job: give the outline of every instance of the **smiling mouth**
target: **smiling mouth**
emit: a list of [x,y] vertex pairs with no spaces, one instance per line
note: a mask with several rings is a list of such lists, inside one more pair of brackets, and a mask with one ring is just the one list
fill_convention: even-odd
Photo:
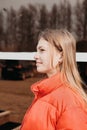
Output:
[[42,64],[42,62],[36,62],[36,66]]

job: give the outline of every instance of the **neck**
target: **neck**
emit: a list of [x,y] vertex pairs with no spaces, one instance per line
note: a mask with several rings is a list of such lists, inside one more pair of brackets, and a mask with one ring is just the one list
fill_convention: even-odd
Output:
[[58,73],[60,72],[56,70],[53,71],[51,71],[48,73],[47,74],[48,77],[51,77],[57,74]]

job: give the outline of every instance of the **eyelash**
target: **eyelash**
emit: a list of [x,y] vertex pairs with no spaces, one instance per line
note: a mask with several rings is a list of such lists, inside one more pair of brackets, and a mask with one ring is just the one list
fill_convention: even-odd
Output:
[[42,52],[46,50],[42,49],[40,49],[41,52],[42,50]]
[[46,51],[44,50],[46,49],[40,49],[36,51],[42,52]]

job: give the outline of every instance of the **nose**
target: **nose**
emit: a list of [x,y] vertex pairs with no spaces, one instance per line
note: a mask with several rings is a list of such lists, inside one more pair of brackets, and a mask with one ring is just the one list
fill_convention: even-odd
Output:
[[39,57],[38,52],[36,52],[34,56],[34,58],[36,61]]

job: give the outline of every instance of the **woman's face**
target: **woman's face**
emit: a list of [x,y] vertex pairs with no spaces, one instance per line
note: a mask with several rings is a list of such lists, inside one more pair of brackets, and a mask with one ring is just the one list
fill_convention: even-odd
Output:
[[45,39],[41,38],[38,43],[37,47],[37,51],[35,57],[36,63],[37,71],[41,73],[45,73],[49,76],[51,76],[57,73],[58,71],[57,66],[58,68],[58,63],[60,58],[60,54],[53,45],[46,41]]

